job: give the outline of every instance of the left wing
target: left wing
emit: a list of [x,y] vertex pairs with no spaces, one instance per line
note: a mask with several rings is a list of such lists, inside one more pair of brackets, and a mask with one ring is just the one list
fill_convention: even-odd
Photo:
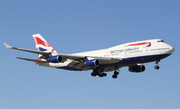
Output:
[[[64,60],[71,59],[71,60],[84,62],[90,58],[92,58],[100,60],[102,62],[106,62],[104,63],[109,62],[111,61],[112,62],[117,62],[122,61],[122,58],[107,57],[103,57],[87,56],[82,56],[70,54],[69,54],[53,53],[53,55],[57,55],[61,56]],[[46,59],[50,57],[51,56],[52,56],[52,52],[41,51],[26,49],[14,47],[12,47],[9,45],[5,43],[4,44],[7,48],[12,49],[23,51],[32,53],[39,54],[43,55]],[[16,57],[19,59],[21,59],[29,61],[37,62],[39,61],[31,59]],[[40,62],[42,62],[41,60]]]
[[30,52],[31,53],[40,54],[44,56],[49,56],[50,54],[50,52],[39,51],[35,50],[24,49],[22,48],[12,47],[9,45],[5,43],[3,44],[7,47],[6,48],[20,50],[21,51]]

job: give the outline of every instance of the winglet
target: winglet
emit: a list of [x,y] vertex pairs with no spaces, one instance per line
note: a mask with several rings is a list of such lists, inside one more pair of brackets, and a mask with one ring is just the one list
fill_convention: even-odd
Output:
[[5,48],[11,48],[9,49],[14,48],[12,47],[6,43],[3,44],[7,47]]

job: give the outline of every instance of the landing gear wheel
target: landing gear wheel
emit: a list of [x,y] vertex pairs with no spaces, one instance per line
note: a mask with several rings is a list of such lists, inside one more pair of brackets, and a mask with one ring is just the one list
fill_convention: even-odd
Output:
[[113,74],[118,75],[119,75],[119,72],[116,72]]
[[117,78],[117,75],[112,75],[112,78]]
[[95,77],[97,75],[94,73],[90,73],[92,74],[90,75]]
[[103,74],[99,74],[99,77],[103,77]]
[[159,68],[159,66],[157,64],[154,68],[158,70]]
[[102,73],[98,75],[100,76],[98,77],[104,77],[108,75],[106,73]]
[[105,73],[103,73],[103,76],[107,76],[107,74]]

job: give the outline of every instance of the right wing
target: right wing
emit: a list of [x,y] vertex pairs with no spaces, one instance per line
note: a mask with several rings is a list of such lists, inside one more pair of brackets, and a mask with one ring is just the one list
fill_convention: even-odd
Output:
[[103,61],[109,61],[113,62],[114,61],[115,62],[122,61],[122,58],[106,57],[101,57],[91,56],[85,55],[87,56],[82,56],[70,54],[57,54],[59,55],[66,59],[69,59],[77,61],[83,60],[87,60],[89,58],[93,58]]

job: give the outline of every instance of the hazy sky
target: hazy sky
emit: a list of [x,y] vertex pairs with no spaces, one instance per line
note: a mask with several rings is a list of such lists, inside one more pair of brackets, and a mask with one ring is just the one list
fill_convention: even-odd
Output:
[[[0,42],[1,44],[0,48],[1,52],[0,71],[0,109],[180,109],[180,82],[179,61],[180,19],[180,0],[128,0],[124,1],[118,0],[52,0],[48,1],[42,0],[0,0],[0,27],[1,31]],[[5,42],[13,46],[36,50],[32,36],[32,34],[40,33],[59,53],[67,53],[67,54],[106,48],[125,43],[134,41],[150,39],[162,39],[167,43],[175,47],[175,52],[169,57],[161,61],[159,70],[154,70],[155,62],[145,64],[146,68],[146,71],[142,73],[133,73],[129,72],[127,67],[120,69],[120,73],[117,79],[112,79],[113,72],[108,72],[107,77],[101,78],[91,76],[91,71],[76,72],[50,68],[35,65],[35,63],[16,59],[14,57],[19,56],[21,57],[37,59],[39,55],[14,50],[6,49],[3,43]]]

